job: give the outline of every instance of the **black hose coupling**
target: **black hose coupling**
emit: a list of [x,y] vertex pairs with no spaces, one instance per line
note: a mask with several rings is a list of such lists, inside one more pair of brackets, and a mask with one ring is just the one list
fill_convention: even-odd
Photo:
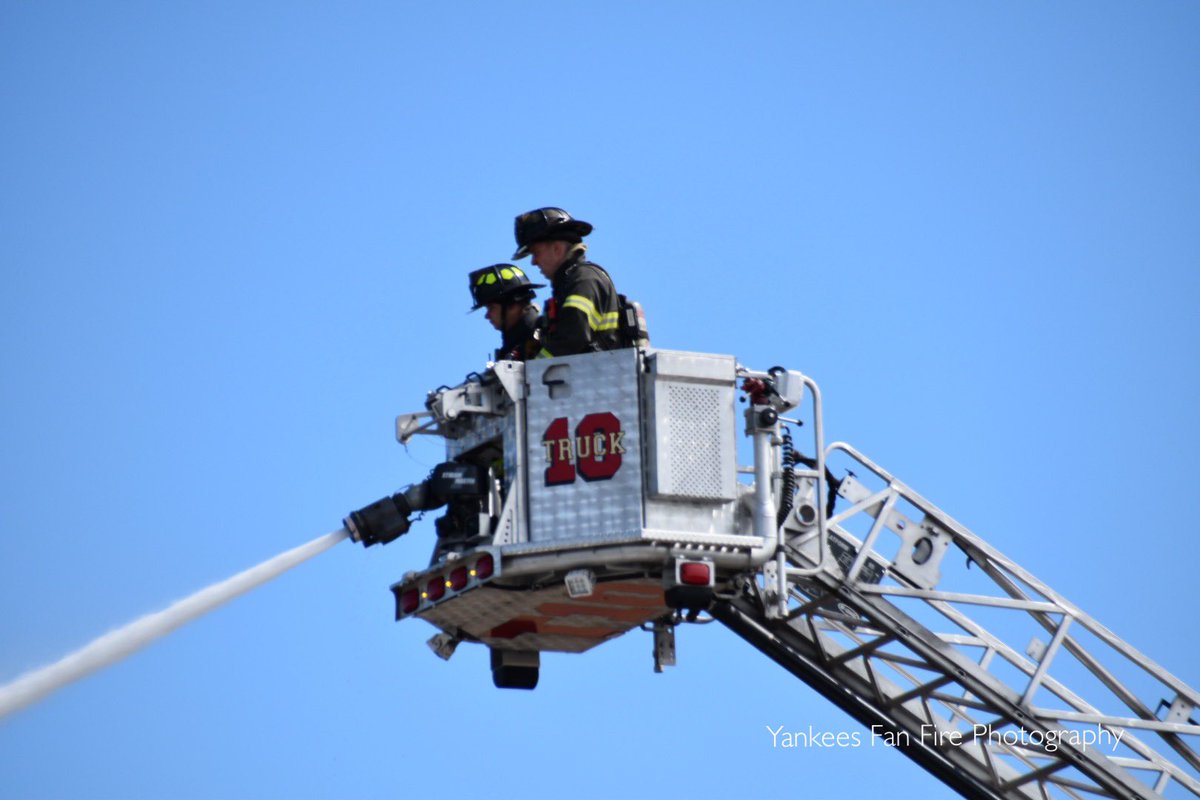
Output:
[[412,510],[409,502],[403,492],[382,499],[350,514],[343,522],[353,541],[362,543],[366,547],[376,544],[386,544],[398,538],[409,530],[410,526],[409,516]]

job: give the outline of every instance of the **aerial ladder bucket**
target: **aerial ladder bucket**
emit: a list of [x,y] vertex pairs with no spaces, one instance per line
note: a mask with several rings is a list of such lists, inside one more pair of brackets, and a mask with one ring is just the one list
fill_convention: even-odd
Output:
[[[897,748],[964,796],[981,798],[1200,797],[1199,694],[847,443],[825,443],[820,390],[809,377],[787,369],[751,370],[729,356],[632,348],[525,363],[501,361],[462,382],[430,393],[423,411],[397,418],[397,436],[436,435],[446,440],[446,460],[424,480],[348,516],[350,537],[368,546],[407,533],[410,513],[443,508],[430,565],[406,574],[392,586],[397,620],[418,617],[440,629],[429,645],[445,659],[463,642],[488,646],[495,686],[528,689],[537,685],[541,651],[582,653],[636,628],[653,632],[656,671],[675,663],[675,629],[704,615],[716,619],[861,722],[872,739]],[[737,465],[738,396],[745,401],[740,428],[750,441],[753,464]],[[792,433],[807,431],[801,453]]]

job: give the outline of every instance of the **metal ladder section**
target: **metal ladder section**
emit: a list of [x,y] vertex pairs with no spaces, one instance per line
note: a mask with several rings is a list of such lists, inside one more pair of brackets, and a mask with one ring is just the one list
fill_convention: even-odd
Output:
[[827,449],[824,462],[849,460],[854,468],[836,489],[844,508],[825,520],[825,478],[818,470],[800,471],[795,507],[780,527],[780,555],[732,595],[717,600],[712,615],[866,726],[877,743],[893,745],[964,796],[984,798],[1200,797],[1197,709],[1200,693],[1163,669],[850,446],[838,442]]

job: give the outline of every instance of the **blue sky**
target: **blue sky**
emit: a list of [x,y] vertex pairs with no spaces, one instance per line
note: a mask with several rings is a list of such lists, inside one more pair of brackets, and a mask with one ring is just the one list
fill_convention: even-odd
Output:
[[[426,391],[480,368],[495,338],[480,315],[468,316],[467,272],[511,256],[513,215],[551,203],[595,224],[590,253],[648,312],[654,344],[800,369],[822,385],[830,438],[848,440],[1193,686],[1200,657],[1192,594],[1199,546],[1191,524],[1200,372],[1200,7],[1189,3],[585,3],[9,3],[0,4],[0,598],[0,682],[54,659],[108,630],[338,526],[344,514],[423,476],[440,452],[425,443],[405,451],[391,438],[394,415],[422,407]],[[106,671],[0,723],[0,795],[18,798],[378,797],[485,790],[502,797],[792,796],[951,797],[951,793],[894,751],[772,751],[766,726],[858,729],[811,691],[717,625],[680,632],[678,668],[653,675],[648,635],[635,633],[584,656],[547,656],[535,693],[493,690],[484,649],[464,647],[446,664],[425,649],[429,625],[392,623],[389,584],[428,559],[432,523],[385,549],[342,546]]]

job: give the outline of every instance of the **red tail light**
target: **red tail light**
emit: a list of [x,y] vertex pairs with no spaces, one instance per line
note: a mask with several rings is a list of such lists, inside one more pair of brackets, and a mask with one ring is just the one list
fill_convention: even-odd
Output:
[[404,614],[411,614],[419,607],[420,601],[420,593],[415,587],[404,591],[401,595],[400,602],[401,612]]
[[709,564],[700,562],[685,562],[680,565],[679,575],[681,583],[686,585],[707,586],[711,584],[711,572]]
[[494,561],[491,554],[485,553],[475,562],[474,573],[479,579],[485,579],[491,576],[494,571]]
[[427,584],[425,596],[431,600],[439,600],[444,596],[446,587],[444,579],[440,576],[434,576]]
[[468,572],[467,567],[463,566],[455,569],[451,572],[447,582],[448,588],[452,589],[456,591],[463,589],[468,583]]

